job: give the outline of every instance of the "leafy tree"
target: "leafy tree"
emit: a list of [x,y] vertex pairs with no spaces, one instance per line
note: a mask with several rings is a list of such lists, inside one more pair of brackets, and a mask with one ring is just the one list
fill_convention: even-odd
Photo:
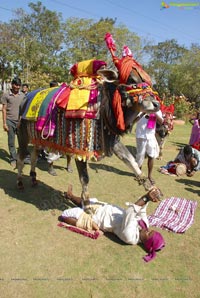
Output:
[[13,38],[13,35],[12,28],[11,24],[1,23],[0,24],[0,70],[2,86],[5,81],[10,81],[14,73],[14,66],[17,73],[17,60],[16,62],[14,58],[15,52],[15,42]]
[[79,61],[85,60],[93,58],[100,59],[105,59],[106,53],[105,43],[104,40],[104,36],[106,32],[112,30],[115,20],[111,19],[101,19],[96,22],[91,19],[74,18],[70,18],[66,20],[64,27],[65,34],[64,41],[66,57],[67,55],[69,60],[73,64]]
[[108,32],[112,34],[116,44],[117,49],[116,54],[117,56],[121,57],[122,49],[123,45],[128,45],[133,52],[135,58],[141,57],[141,43],[140,39],[136,34],[129,31],[128,28],[123,25],[115,26],[116,20],[108,18],[102,18],[96,22],[91,19],[70,18],[66,20],[65,27],[65,37],[64,42],[66,49],[65,53],[69,60],[73,64],[79,61],[85,60],[93,58],[105,60],[113,68],[113,63],[109,52],[106,46],[104,39],[105,34]]
[[63,33],[62,30],[61,15],[46,9],[40,1],[36,3],[30,3],[31,12],[30,14],[26,14],[23,9],[16,10],[17,18],[10,21],[10,26],[12,29],[12,37],[14,48],[13,60],[14,60],[19,72],[21,72],[24,81],[28,81],[30,78],[30,73],[39,70],[53,77],[52,69],[53,71],[58,66],[58,57],[62,48]]
[[151,55],[151,56],[148,67],[149,73],[152,77],[155,82],[157,91],[161,94],[165,93],[169,91],[169,81],[168,81],[171,70],[173,66],[179,64],[181,58],[183,54],[187,52],[187,50],[183,47],[178,45],[177,41],[173,39],[172,40],[168,40],[164,42],[158,43],[158,45],[148,46],[145,49],[146,52]]
[[176,94],[182,95],[183,94],[188,98],[190,102],[196,102],[198,99],[200,95],[200,46],[196,45],[192,45],[191,49],[186,52],[185,53],[182,57],[179,64],[175,65],[174,66],[169,76],[169,86],[172,91]]

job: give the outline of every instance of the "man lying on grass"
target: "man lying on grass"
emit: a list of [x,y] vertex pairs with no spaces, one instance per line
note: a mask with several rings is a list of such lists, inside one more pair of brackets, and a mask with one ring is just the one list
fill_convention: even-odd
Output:
[[118,206],[101,202],[94,198],[89,199],[86,209],[82,209],[81,198],[72,194],[72,186],[70,185],[67,192],[64,197],[74,203],[77,207],[64,210],[62,214],[59,218],[59,220],[71,225],[87,230],[92,230],[96,231],[100,230],[104,232],[112,232],[124,242],[133,245],[140,243],[142,243],[145,249],[149,254],[144,257],[145,262],[151,261],[156,255],[156,251],[162,249],[165,245],[164,239],[159,232],[149,229],[149,223],[147,218],[146,209],[149,201],[153,202],[157,202],[160,200],[161,194],[160,190],[155,186],[147,193],[140,198],[134,203],[127,203],[129,208],[125,209]]

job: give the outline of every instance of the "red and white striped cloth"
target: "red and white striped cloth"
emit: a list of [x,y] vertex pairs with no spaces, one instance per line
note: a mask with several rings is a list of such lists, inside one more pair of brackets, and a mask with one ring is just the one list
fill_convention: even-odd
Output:
[[194,216],[196,207],[197,207],[197,202],[195,201],[189,200],[182,198],[173,197],[165,199],[161,202],[152,215],[148,216],[148,218],[150,226],[154,226],[171,231],[175,232],[176,233],[183,233],[193,224],[194,220]]

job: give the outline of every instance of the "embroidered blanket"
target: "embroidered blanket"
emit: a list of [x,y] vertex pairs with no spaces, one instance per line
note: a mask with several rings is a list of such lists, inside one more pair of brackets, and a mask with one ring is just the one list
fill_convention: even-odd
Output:
[[70,70],[74,78],[69,86],[64,83],[59,87],[34,90],[35,91],[28,93],[25,110],[23,113],[22,118],[27,120],[36,122],[35,129],[41,132],[42,139],[43,138],[53,137],[55,132],[57,115],[61,111],[59,110],[65,111],[65,117],[68,119],[98,119],[98,115],[101,102],[101,98],[99,95],[98,86],[99,76],[96,71],[107,63],[103,61],[91,59],[77,63]]
[[69,119],[65,117],[65,110],[60,110],[56,113],[55,124],[56,122],[53,136],[50,136],[46,138],[41,137],[41,131],[36,130],[36,122],[31,121],[27,123],[27,127],[30,140],[31,143],[39,146],[52,148],[55,151],[65,154],[73,154],[77,158],[85,160],[95,159],[101,157],[103,153],[102,150],[102,146],[100,130],[100,121],[94,121],[91,119]]
[[[21,116],[25,119],[33,121],[36,121],[38,117],[41,106],[44,103],[45,106],[48,106],[48,103],[51,98],[51,96],[55,88],[45,88],[47,89],[37,90],[37,92],[34,91],[27,95],[29,96],[27,98],[28,102],[27,107],[25,113]],[[45,103],[45,98],[47,98],[47,100]],[[48,96],[49,94],[50,92],[50,96]]]
[[56,90],[54,90],[48,94],[46,98],[43,102],[40,109],[36,124],[36,130],[41,131],[41,134],[43,138],[49,137],[54,135],[54,133],[56,125],[56,120],[57,108],[56,104],[57,100],[62,98],[67,95],[68,95],[69,91],[68,92],[69,88],[67,84],[63,83],[59,88],[52,88]]
[[194,220],[195,211],[197,206],[197,202],[195,201],[189,200],[182,198],[172,197],[166,199],[161,202],[153,214],[149,216],[148,217],[149,222],[150,226],[154,226],[171,231],[177,233],[183,233],[193,224]]

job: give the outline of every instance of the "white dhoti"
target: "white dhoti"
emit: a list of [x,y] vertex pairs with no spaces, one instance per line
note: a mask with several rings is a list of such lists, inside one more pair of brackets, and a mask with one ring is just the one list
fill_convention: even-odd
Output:
[[141,167],[145,158],[146,153],[149,157],[153,158],[157,158],[159,155],[159,147],[155,136],[151,136],[151,138],[149,139],[138,138],[136,139],[137,145],[137,149],[136,160],[138,164],[139,167]]

